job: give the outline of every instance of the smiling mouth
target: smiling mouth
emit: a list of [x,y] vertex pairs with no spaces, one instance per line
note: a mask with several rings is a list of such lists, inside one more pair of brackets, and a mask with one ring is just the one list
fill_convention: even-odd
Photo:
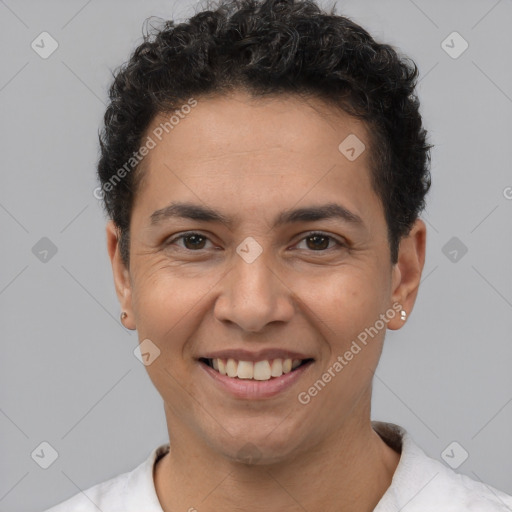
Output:
[[314,361],[312,358],[302,360],[300,359],[285,359],[279,358],[268,360],[263,360],[254,362],[241,360],[216,358],[214,359],[200,358],[199,361],[208,366],[222,375],[237,379],[265,381],[280,377],[285,374],[295,371],[298,368]]

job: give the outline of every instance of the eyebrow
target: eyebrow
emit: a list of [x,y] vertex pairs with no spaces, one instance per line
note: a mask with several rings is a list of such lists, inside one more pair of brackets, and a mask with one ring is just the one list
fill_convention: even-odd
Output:
[[[328,203],[324,205],[285,210],[274,219],[273,228],[292,223],[307,222],[329,219],[338,219],[354,225],[365,226],[361,217],[342,206],[336,203]],[[217,222],[232,227],[233,223],[232,219],[215,210],[205,206],[184,202],[171,202],[169,205],[152,213],[150,217],[150,224],[153,226],[171,218],[180,218],[206,222]]]

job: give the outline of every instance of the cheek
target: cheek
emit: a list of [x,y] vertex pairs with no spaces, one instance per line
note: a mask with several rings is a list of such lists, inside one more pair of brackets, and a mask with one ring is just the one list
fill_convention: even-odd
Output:
[[177,278],[176,272],[160,264],[149,267],[138,274],[134,288],[134,308],[137,324],[137,329],[140,341],[148,339],[156,346],[155,350],[158,355],[146,368],[148,375],[165,402],[179,408],[187,407],[187,393],[183,394],[183,387],[188,388],[187,376],[191,366],[190,351],[192,346],[189,342],[194,336],[194,331],[199,323],[198,313],[202,304],[201,299],[208,289],[204,280]]
[[314,279],[306,277],[297,283],[296,288],[298,296],[302,297],[305,303],[321,321],[331,328],[329,338],[339,334],[342,339],[355,335],[370,322],[373,323],[378,317],[387,300],[388,287],[380,272],[367,264],[340,267],[323,276],[318,276]]
[[142,323],[150,318],[152,323],[157,319],[168,324],[173,320],[179,319],[192,309],[215,283],[219,278],[219,274],[196,267],[172,263],[169,258],[161,257],[151,261],[145,261],[134,273],[134,286],[133,291],[134,307],[139,311]]
[[322,361],[317,373],[311,377],[303,391],[302,399],[309,399],[312,415],[316,417],[334,414],[344,419],[363,394],[367,393],[380,358],[386,328],[380,317],[385,307],[384,294],[385,283],[376,283],[370,274],[354,272],[340,273],[325,281],[321,287],[314,295],[310,295],[310,305],[318,318],[315,326],[323,338],[327,348],[326,359]]
[[186,326],[190,324],[196,310],[201,307],[201,299],[212,285],[207,278],[203,279],[185,279],[178,277],[175,269],[166,268],[165,263],[152,265],[136,276],[133,292],[133,303],[140,340],[147,338],[151,339],[160,347],[162,354],[180,349],[180,343],[184,336],[187,337]]

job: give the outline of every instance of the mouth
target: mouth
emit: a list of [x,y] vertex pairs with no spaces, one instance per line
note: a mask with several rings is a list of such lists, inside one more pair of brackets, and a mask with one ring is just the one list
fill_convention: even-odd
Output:
[[238,360],[231,358],[199,358],[199,362],[214,371],[223,376],[238,380],[269,381],[281,378],[284,375],[295,372],[301,368],[308,365],[315,360],[311,358],[303,359],[282,358],[266,359],[255,361]]
[[[291,391],[310,372],[315,360],[311,358],[298,359],[286,357],[276,357],[275,351],[267,351],[266,357],[271,357],[271,359],[262,359],[263,354],[259,355],[238,351],[238,355],[244,359],[238,359],[222,357],[198,358],[198,364],[213,387],[238,400],[244,400],[258,401],[272,399],[278,396],[282,396],[287,390]],[[211,354],[216,356],[226,354]]]

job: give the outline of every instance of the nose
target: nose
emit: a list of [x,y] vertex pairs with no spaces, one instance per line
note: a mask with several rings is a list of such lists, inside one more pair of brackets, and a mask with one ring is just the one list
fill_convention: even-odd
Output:
[[293,294],[282,275],[276,270],[276,265],[270,263],[263,253],[254,261],[249,263],[237,254],[233,256],[232,267],[219,285],[221,290],[215,304],[214,313],[217,320],[238,325],[242,330],[250,332],[258,332],[264,330],[265,326],[272,322],[289,322],[295,310],[292,298]]

